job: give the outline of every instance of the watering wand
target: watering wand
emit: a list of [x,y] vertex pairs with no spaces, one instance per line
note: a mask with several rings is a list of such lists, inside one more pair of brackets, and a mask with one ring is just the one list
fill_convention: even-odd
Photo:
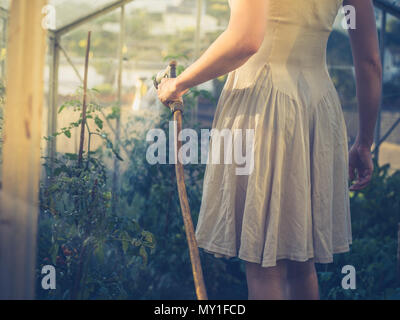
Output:
[[[169,104],[169,107],[173,114],[175,128],[174,129],[175,155],[176,162],[175,169],[180,203],[189,250],[195,287],[197,298],[199,300],[207,300],[207,295],[203,277],[203,275],[197,242],[196,242],[194,229],[185,185],[183,164],[181,162],[178,158],[178,152],[183,144],[178,138],[178,137],[182,129],[182,124],[183,102],[179,101],[174,101]],[[154,82],[155,87],[157,88],[163,78],[176,78],[176,71],[177,61],[171,61],[166,69],[158,74]]]

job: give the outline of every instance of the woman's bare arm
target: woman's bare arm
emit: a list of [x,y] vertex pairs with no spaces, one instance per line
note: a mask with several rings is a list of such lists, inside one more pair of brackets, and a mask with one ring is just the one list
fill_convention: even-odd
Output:
[[359,134],[358,139],[361,144],[367,147],[372,147],[374,131],[381,94],[381,83],[382,71],[377,33],[376,28],[375,17],[371,0],[345,0],[344,3],[354,6],[356,10],[357,24],[355,30],[349,29],[350,39],[351,43],[356,74],[357,88],[357,95],[359,107]]
[[382,69],[379,50],[379,46],[372,0],[345,0],[343,5],[353,5],[356,11],[356,29],[349,29],[349,33],[356,73],[357,93],[359,117],[359,127],[356,141],[349,154],[349,175],[351,180],[355,179],[355,171],[358,175],[357,180],[350,190],[358,190],[364,188],[369,182],[371,178],[373,169],[372,159],[370,149],[373,142],[374,132],[381,97],[382,85]]
[[163,81],[159,88],[159,98],[163,103],[178,99],[190,88],[207,81],[218,77],[236,69],[245,63],[251,56],[257,52],[262,43],[264,37],[267,20],[267,0],[234,0],[231,9],[230,21],[227,28],[206,51],[200,58],[189,67],[175,80],[167,79]]

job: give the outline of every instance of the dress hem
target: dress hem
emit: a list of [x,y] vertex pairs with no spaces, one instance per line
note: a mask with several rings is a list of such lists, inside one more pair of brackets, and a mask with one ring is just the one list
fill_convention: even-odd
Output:
[[314,257],[314,253],[309,253],[305,256],[303,255],[287,254],[277,255],[276,259],[272,260],[264,260],[260,258],[245,255],[239,251],[239,254],[230,250],[223,248],[211,243],[205,244],[198,242],[198,246],[203,249],[206,253],[213,254],[217,258],[227,258],[227,259],[236,257],[242,260],[249,262],[261,264],[262,267],[271,267],[276,266],[276,263],[278,260],[287,259],[292,261],[303,262],[313,258],[315,259],[315,263],[327,264],[333,262],[333,254],[337,254],[342,253],[349,252],[352,241],[348,241],[348,244],[337,247],[333,249],[333,253],[332,255],[321,257]]

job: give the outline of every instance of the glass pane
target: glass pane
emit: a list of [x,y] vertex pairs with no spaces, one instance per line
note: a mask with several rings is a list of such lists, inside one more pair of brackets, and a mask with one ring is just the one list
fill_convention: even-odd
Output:
[[388,14],[387,17],[387,31],[385,39],[384,74],[383,78],[384,82],[383,101],[381,119],[381,125],[380,136],[381,138],[393,128],[391,132],[382,144],[380,148],[380,154],[379,161],[381,165],[388,163],[391,165],[391,170],[400,169],[400,124],[394,127],[400,118],[400,20]]
[[58,28],[63,26],[77,19],[93,12],[111,3],[115,2],[115,0],[93,0],[89,1],[75,0],[51,0],[47,2],[54,6],[56,10],[56,27]]
[[0,0],[0,8],[7,9],[9,8],[10,0]]

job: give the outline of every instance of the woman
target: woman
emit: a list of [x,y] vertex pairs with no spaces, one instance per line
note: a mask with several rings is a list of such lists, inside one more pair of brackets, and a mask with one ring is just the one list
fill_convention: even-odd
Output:
[[[368,185],[373,169],[370,151],[381,92],[381,67],[373,6],[370,0],[290,0],[230,0],[231,14],[229,26],[200,58],[175,79],[165,79],[158,89],[159,98],[164,104],[179,99],[191,87],[228,73],[228,78],[218,104],[213,124],[213,129],[254,129],[254,170],[247,175],[236,175],[232,165],[207,164],[202,202],[196,235],[199,246],[218,257],[238,257],[245,261],[249,299],[319,299],[318,284],[314,263],[330,263],[334,253],[347,252],[352,241],[350,219],[348,181],[356,180],[349,190],[359,190]],[[337,93],[329,76],[326,65],[326,46],[337,12],[342,4],[355,6],[357,27],[349,31],[355,65],[359,108],[359,131],[355,142],[348,153],[346,127]]]

